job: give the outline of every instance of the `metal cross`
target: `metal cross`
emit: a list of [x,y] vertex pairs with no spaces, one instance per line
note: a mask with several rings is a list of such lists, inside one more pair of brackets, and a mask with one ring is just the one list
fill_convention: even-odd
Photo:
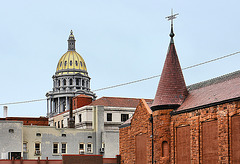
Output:
[[174,19],[178,18],[175,16],[179,15],[179,13],[175,14],[173,14],[173,10],[171,10],[171,15],[166,17],[165,18],[169,20],[171,20],[171,26],[173,26],[173,19]]

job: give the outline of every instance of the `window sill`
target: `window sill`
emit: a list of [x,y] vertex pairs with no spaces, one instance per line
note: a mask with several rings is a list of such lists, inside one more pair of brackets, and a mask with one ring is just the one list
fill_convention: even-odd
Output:
[[53,154],[51,155],[53,156],[60,156],[62,154],[55,153]]

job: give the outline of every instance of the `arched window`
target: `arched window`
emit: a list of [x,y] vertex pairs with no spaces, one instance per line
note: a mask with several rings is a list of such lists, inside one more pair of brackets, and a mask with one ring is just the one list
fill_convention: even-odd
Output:
[[63,83],[63,85],[66,85],[66,80],[64,78]]
[[58,86],[60,86],[61,82],[60,84],[60,80],[58,80]]
[[75,60],[75,65],[78,66],[78,62],[76,61]]
[[65,67],[67,65],[67,61],[65,61]]
[[72,84],[72,80],[71,78],[69,83],[70,83],[71,86]]
[[82,61],[80,61],[81,66],[82,68]]
[[72,61],[70,61],[70,66],[72,66]]
[[86,81],[82,80],[82,86],[85,86],[85,82]]
[[162,157],[166,157],[169,156],[169,147],[167,141],[163,141],[162,144]]
[[62,65],[62,60],[60,63],[60,68]]
[[79,79],[76,79],[76,85],[79,85]]

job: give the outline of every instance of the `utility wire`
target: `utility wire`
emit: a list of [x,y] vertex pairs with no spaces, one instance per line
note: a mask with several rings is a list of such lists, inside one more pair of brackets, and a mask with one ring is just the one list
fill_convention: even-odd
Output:
[[[132,81],[130,82],[114,85],[107,87],[102,88],[94,90],[92,91],[95,92],[104,90],[118,87],[127,85],[143,81],[152,79],[158,77],[162,76],[160,75],[157,75],[153,76],[137,80]],[[229,57],[233,56],[240,53],[240,51],[236,51],[238,52],[233,53],[217,58],[210,60],[197,64],[183,68],[182,70],[186,70],[192,68],[202,65],[213,62],[219,60]],[[26,101],[12,102],[8,103],[4,103],[0,104],[0,106],[6,105],[19,104],[24,103],[28,103],[40,101],[44,101],[48,98],[43,98],[45,99],[38,99]]]

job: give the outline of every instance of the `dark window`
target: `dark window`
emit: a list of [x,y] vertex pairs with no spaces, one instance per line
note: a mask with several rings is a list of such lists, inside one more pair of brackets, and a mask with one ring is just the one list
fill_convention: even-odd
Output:
[[79,122],[82,122],[82,117],[80,113],[79,116]]
[[112,121],[112,113],[107,113],[107,121]]
[[35,143],[35,151],[40,151],[40,143]]
[[9,129],[9,133],[14,133],[14,129]]
[[79,144],[79,149],[82,150],[84,150],[84,144],[82,143]]
[[55,123],[55,128],[56,126],[56,121]]
[[63,83],[63,85],[66,85],[66,80],[64,78]]
[[57,154],[58,152],[58,144],[57,143],[53,143],[53,153]]
[[88,136],[88,138],[92,138],[92,136]]
[[62,137],[66,137],[66,134],[62,134]]
[[82,61],[80,61],[81,66],[82,68]]
[[66,143],[62,143],[62,153],[66,153]]
[[60,80],[58,80],[58,86],[60,86]]
[[79,79],[76,79],[76,85],[79,85]]
[[124,122],[129,119],[129,114],[121,114],[121,122]]
[[82,80],[82,86],[85,86],[85,82],[86,81]]
[[67,61],[65,61],[65,67],[67,65]]
[[74,80],[70,79],[70,85],[72,85],[72,81]]
[[64,127],[63,120],[61,120],[62,128]]
[[72,66],[72,61],[70,61],[70,66]]
[[78,66],[78,62],[76,60],[75,62],[76,66]]
[[36,133],[36,136],[41,136],[41,133]]
[[75,116],[73,116],[73,120],[75,121]]
[[60,121],[58,121],[58,128],[60,128]]
[[62,66],[62,62],[60,62],[60,68]]

